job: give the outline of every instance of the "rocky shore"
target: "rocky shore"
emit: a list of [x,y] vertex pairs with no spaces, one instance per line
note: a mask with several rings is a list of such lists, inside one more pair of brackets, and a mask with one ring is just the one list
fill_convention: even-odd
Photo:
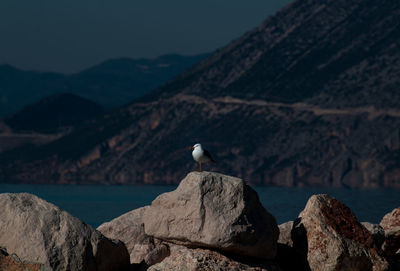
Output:
[[278,226],[274,217],[261,205],[256,192],[241,179],[216,173],[204,172],[191,172],[183,179],[176,190],[159,196],[148,206],[133,210],[99,226],[95,229],[52,204],[30,194],[0,194],[0,270],[29,270],[33,271],[68,270],[104,271],[111,270],[153,270],[282,270],[400,270],[400,207],[385,215],[379,225],[366,222],[361,223],[347,206],[331,196],[323,194],[310,197],[303,211],[293,220]]

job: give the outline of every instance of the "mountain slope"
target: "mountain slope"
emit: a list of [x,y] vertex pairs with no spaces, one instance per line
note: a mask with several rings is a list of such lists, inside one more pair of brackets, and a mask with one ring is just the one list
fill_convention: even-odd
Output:
[[[207,168],[244,178],[254,184],[297,186],[348,186],[353,187],[400,186],[400,108],[398,87],[400,79],[400,19],[400,2],[385,0],[379,2],[368,0],[297,0],[254,29],[152,93],[62,138],[42,147],[14,151],[0,155],[0,178],[21,181],[44,180],[57,182],[120,183],[172,183],[178,181],[189,171],[197,168],[191,157],[189,146],[200,141],[213,155],[218,163]],[[50,161],[54,167],[43,167]]]
[[[399,3],[392,1],[377,2],[372,0],[328,1],[312,0],[314,1],[295,1],[281,11],[275,16],[268,19],[258,28],[248,33],[188,72],[182,74],[178,80],[159,91],[156,95],[169,96],[179,93],[191,94],[206,97],[215,97],[228,94],[235,97],[294,103],[299,101],[322,104],[335,107],[339,106],[372,104],[382,106],[398,106],[400,93],[396,91],[399,83],[398,69],[392,69],[399,66],[398,49],[400,32],[399,25]],[[379,78],[389,79],[375,82]],[[346,95],[352,99],[348,101]]]
[[58,92],[63,89],[62,81],[65,79],[64,75],[55,73],[44,73],[29,71],[23,71],[15,68],[9,65],[0,65],[0,117],[14,113],[26,105],[39,100],[44,97]]
[[165,83],[181,72],[199,62],[207,56],[206,54],[192,56],[170,55],[161,56],[154,59],[133,59],[125,58],[109,60],[79,73],[69,76],[66,83],[68,88],[75,93],[104,105],[111,106],[119,106],[124,105],[158,87]]
[[10,115],[16,112],[29,104],[34,103],[47,96],[63,93],[72,93],[94,101],[108,107],[111,107],[123,105],[163,84],[187,68],[190,67],[207,56],[206,54],[191,56],[167,55],[152,59],[132,59],[126,58],[109,60],[76,74],[70,75],[66,75],[54,73],[45,73],[19,70],[9,65],[0,65],[0,117]]
[[40,100],[39,102],[27,106],[10,117],[3,121],[15,132],[22,131],[48,133],[57,133],[59,129],[80,124],[87,120],[93,119],[104,114],[103,108],[97,104],[91,101],[69,93],[63,93],[50,96]]

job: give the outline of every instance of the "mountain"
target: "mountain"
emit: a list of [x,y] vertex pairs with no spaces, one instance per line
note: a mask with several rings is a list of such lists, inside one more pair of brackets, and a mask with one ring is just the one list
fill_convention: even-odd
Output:
[[10,151],[16,149],[23,149],[27,147],[40,146],[47,144],[68,134],[78,127],[94,119],[103,115],[106,111],[99,105],[87,99],[68,93],[63,93],[50,96],[43,99],[36,103],[28,105],[10,117],[0,120],[0,152]]
[[205,58],[207,54],[191,56],[184,56],[171,54],[158,57],[154,59],[131,59],[127,58],[108,60],[95,66],[78,73],[70,75],[29,71],[20,70],[9,65],[0,65],[0,116],[7,116],[15,113],[28,104],[34,103],[47,96],[63,93],[72,93],[94,101],[104,106],[109,107],[121,106],[165,83],[181,72]]
[[125,58],[109,60],[98,65],[68,77],[67,84],[67,88],[75,93],[92,100],[103,105],[115,107],[126,104],[138,97],[142,96],[150,91],[155,89],[185,70],[204,59],[209,54],[204,54],[192,56],[184,56],[172,54],[173,55],[166,55],[153,59],[133,59]]
[[89,100],[70,93],[63,93],[50,96],[42,99],[38,102],[27,106],[10,117],[5,119],[3,122],[15,132],[27,132],[50,133],[56,133],[65,128],[78,125],[85,121],[93,119],[104,114],[105,112],[101,106]]
[[376,187],[381,186],[400,187],[400,78],[400,2],[388,0],[379,1],[365,0],[296,0],[263,23],[158,89],[129,104],[77,129],[70,134],[43,146],[21,149],[0,154],[0,179],[20,182],[91,183],[163,183],[176,183],[189,171],[199,168],[192,159],[188,146],[200,142],[212,153],[217,163],[204,168],[242,177],[251,184],[293,186]]
[[53,73],[46,73],[30,71],[23,71],[8,65],[0,65],[0,117],[12,114],[21,109],[26,105],[37,101],[46,96],[62,91],[64,87],[63,83],[65,76],[61,74]]

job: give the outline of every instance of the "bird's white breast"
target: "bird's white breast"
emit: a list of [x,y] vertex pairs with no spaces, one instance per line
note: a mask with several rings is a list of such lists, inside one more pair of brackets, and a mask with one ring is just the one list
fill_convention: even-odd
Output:
[[204,153],[203,149],[202,149],[198,147],[196,147],[192,152],[193,159],[198,162],[202,162],[201,159],[202,161],[203,153]]

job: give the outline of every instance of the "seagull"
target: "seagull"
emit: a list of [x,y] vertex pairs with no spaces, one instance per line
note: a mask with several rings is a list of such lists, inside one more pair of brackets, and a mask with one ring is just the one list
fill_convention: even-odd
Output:
[[210,153],[206,150],[202,148],[201,144],[198,143],[191,147],[193,159],[199,163],[200,165],[200,172],[202,172],[202,163],[207,163],[214,162],[216,161],[212,158]]

